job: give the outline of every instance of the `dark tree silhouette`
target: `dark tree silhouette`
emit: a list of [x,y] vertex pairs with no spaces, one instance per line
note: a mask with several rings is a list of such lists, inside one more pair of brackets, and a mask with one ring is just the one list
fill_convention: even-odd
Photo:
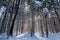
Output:
[[16,9],[16,11],[13,16],[11,27],[9,33],[11,37],[13,33],[14,24],[16,17],[16,16],[18,12],[20,0],[16,0],[15,11]]

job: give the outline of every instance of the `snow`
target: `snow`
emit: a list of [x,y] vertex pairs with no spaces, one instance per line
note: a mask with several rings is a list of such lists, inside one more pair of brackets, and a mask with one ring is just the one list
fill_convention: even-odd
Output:
[[53,33],[55,34],[51,33],[49,34],[48,38],[44,35],[46,37],[42,37],[40,33],[40,36],[39,33],[35,33],[36,37],[40,39],[41,40],[60,40],[60,33]]
[[43,13],[48,13],[49,12],[48,8],[43,8]]
[[15,37],[18,37],[16,38],[24,36],[24,35],[28,33],[24,33]]
[[30,13],[30,6],[31,5],[25,4],[24,13],[27,14],[25,13]]
[[2,6],[0,10],[0,18],[2,14],[4,11],[5,13],[6,7]]
[[43,6],[43,2],[37,1],[35,1],[36,5],[40,7]]
[[7,37],[6,33],[1,34],[0,36],[0,40],[55,40],[60,40],[60,33],[53,33],[55,34],[51,33],[49,34],[48,38],[46,37],[42,37],[40,33],[39,32],[35,33],[36,34],[31,37],[30,38],[30,34],[26,32],[26,33],[21,34],[17,36],[15,34],[11,37],[10,37],[7,39]]

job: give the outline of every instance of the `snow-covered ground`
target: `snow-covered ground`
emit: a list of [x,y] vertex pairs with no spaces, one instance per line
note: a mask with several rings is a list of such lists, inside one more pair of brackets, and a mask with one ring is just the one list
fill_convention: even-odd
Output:
[[42,37],[41,34],[37,33],[34,33],[36,34],[31,37],[30,38],[30,34],[28,33],[24,33],[17,36],[15,34],[11,37],[10,37],[7,39],[7,37],[6,33],[0,35],[0,40],[55,40],[60,40],[60,33],[51,34],[51,32],[48,37],[49,38],[45,37]]
[[35,33],[36,37],[41,40],[60,40],[60,33],[54,33],[56,34],[50,33],[48,37],[48,39],[45,34],[44,36],[46,37],[42,37],[41,34],[37,33]]

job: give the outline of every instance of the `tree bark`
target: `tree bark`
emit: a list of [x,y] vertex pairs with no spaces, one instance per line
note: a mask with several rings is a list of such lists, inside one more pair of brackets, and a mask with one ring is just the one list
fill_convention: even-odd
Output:
[[16,12],[15,11],[12,17],[12,20],[9,32],[9,34],[11,37],[13,33],[14,23],[18,12],[20,0],[17,0],[16,2],[17,4],[15,6],[15,10]]

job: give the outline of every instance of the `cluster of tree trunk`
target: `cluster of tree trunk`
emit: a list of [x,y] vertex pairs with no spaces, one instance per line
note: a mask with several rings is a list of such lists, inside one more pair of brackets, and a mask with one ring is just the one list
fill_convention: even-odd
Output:
[[[3,6],[5,6],[6,7],[6,10],[4,10],[5,12],[3,12],[1,18],[0,18],[0,35],[1,33],[7,32],[7,36],[12,36],[13,35],[14,23],[17,17],[17,15],[20,15],[18,13],[22,14],[19,17],[21,17],[21,19],[18,18],[18,20],[16,24],[17,24],[17,27],[16,27],[16,36],[18,35],[18,31],[21,31],[22,34],[24,30],[24,22],[25,22],[25,19],[27,19],[25,18],[24,9],[25,8],[24,0],[13,0],[13,1],[12,0],[9,0],[9,1],[6,0],[5,1],[4,0],[0,2],[5,2],[6,1],[8,4],[7,7],[3,4]],[[60,29],[59,29],[60,27],[59,27],[60,25],[59,25],[60,24],[60,15],[58,14],[57,9],[55,7],[52,8],[54,9],[55,13],[58,16],[56,18],[55,17],[53,17],[50,19],[48,18],[48,14],[41,15],[43,16],[43,20],[45,20],[45,24],[43,24],[43,21],[39,19],[39,24],[40,26],[39,27],[40,27],[40,30],[41,30],[42,36],[44,37],[44,28],[45,28],[45,33],[47,38],[49,33],[49,28],[50,28],[50,31],[52,30],[54,34],[55,31],[56,33],[60,31]],[[38,13],[35,13],[36,10],[35,10],[33,2],[32,2],[33,0],[28,0],[28,5],[30,5],[30,10],[31,10],[31,13],[30,14],[27,13],[27,17],[28,19],[27,20],[28,20],[28,25],[29,27],[28,28],[31,28],[29,29],[31,35],[30,36],[32,37],[34,34],[35,33],[35,26],[36,26],[36,22],[35,21],[36,18],[35,18],[35,15],[37,17],[37,15],[42,14],[42,13],[40,13],[38,14]],[[49,19],[52,23],[49,22],[49,24],[51,24],[51,26],[50,27],[48,26],[48,19]],[[20,26],[20,24],[22,24],[21,27],[19,27]],[[20,12],[18,12],[20,8]],[[23,20],[20,22],[20,20]],[[42,26],[45,25],[45,27]],[[52,24],[54,25],[53,27]],[[11,4],[10,2],[12,2]],[[19,22],[21,23],[19,24]],[[58,23],[58,24],[55,24]],[[11,1],[9,2],[9,1]],[[53,3],[52,4],[53,5]],[[30,15],[28,16],[28,15]],[[30,19],[32,19],[30,20]],[[51,20],[51,19],[53,19]],[[52,0],[51,0],[52,1]],[[50,5],[51,6],[51,5]],[[38,10],[39,11],[39,10]],[[31,22],[32,21],[32,22]],[[51,26],[52,26],[52,27]]]

